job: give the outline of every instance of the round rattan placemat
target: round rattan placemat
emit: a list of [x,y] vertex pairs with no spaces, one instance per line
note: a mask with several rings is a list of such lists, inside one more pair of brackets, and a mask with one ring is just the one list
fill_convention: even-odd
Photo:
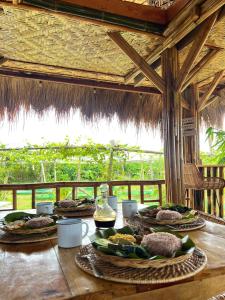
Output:
[[126,223],[129,225],[134,226],[138,226],[136,227],[142,226],[150,229],[152,226],[153,230],[155,228],[169,229],[170,231],[179,232],[183,232],[197,230],[203,228],[206,224],[205,220],[203,218],[199,218],[195,221],[192,223],[176,225],[156,225],[150,224],[144,220],[141,216],[136,215],[131,218],[126,219]]
[[94,276],[92,269],[88,260],[82,256],[90,254],[93,264],[104,274],[101,278],[106,280],[134,284],[157,284],[173,282],[185,279],[193,276],[201,271],[205,267],[207,262],[207,258],[204,252],[200,249],[196,249],[191,257],[186,260],[185,262],[167,266],[160,268],[152,268],[140,269],[124,267],[116,267],[109,263],[103,261],[98,258],[94,253],[93,247],[90,244],[81,248],[79,253],[75,257],[75,261],[78,266],[83,270],[88,273]]
[[9,234],[1,230],[0,231],[0,243],[9,244],[29,243],[33,243],[57,239],[57,233],[55,232],[51,234],[41,233],[43,234],[21,235]]

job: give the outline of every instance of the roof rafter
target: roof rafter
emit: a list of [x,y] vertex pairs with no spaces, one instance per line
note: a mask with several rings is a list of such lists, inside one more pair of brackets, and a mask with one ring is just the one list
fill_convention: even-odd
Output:
[[180,91],[182,90],[182,87],[193,66],[201,51],[208,37],[210,32],[214,25],[216,21],[218,16],[218,12],[215,12],[209,19],[203,23],[197,39],[193,42],[192,46],[179,72],[178,77],[177,86],[177,90]]
[[155,86],[159,89],[160,93],[164,91],[164,82],[160,75],[150,66],[148,64],[137,52],[121,35],[120,33],[116,32],[109,32],[108,34],[109,36],[120,48],[134,63],[149,80],[153,82]]
[[[179,47],[183,48],[186,45],[181,45],[182,40],[188,37],[187,42],[188,43],[193,40],[193,36],[192,31],[194,34],[198,34],[198,26],[204,21],[211,15],[217,11],[225,4],[224,0],[221,1],[209,0],[204,1],[204,7],[201,2],[196,0],[197,1],[191,1],[187,5],[187,9],[183,10],[170,22],[168,27],[165,33],[165,40],[152,51],[146,59],[150,65],[151,64],[160,57],[161,53],[168,47],[171,47],[177,44],[180,44]],[[126,79],[127,84],[135,79],[136,84],[139,85],[143,82],[144,78],[139,69],[135,67],[132,71],[127,74]],[[223,14],[220,15],[218,19],[222,18]],[[208,6],[208,10],[206,9]]]
[[184,91],[189,84],[191,84],[191,83],[198,72],[202,70],[202,68],[212,60],[217,54],[219,52],[223,49],[219,48],[216,48],[218,49],[213,49],[209,50],[209,52],[193,67],[189,73],[185,82],[182,87],[182,91]]
[[210,84],[208,88],[203,95],[199,100],[198,107],[199,111],[201,111],[205,106],[205,105],[209,99],[222,78],[225,72],[224,70],[217,73],[214,78]]

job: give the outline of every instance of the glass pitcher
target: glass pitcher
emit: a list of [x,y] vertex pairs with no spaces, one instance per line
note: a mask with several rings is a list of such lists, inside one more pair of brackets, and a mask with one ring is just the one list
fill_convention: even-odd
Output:
[[94,213],[94,218],[95,224],[97,228],[107,228],[114,227],[116,219],[116,213],[108,204],[108,196],[109,188],[108,184],[101,184],[100,186],[101,196],[97,197],[96,200],[96,209]]

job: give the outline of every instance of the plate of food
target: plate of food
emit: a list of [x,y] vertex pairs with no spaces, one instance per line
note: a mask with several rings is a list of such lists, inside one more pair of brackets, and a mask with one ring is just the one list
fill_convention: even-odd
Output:
[[199,219],[198,218],[198,214],[196,211],[184,206],[178,205],[168,205],[164,206],[150,206],[139,210],[138,212],[144,222],[151,224],[162,225],[174,225],[189,224],[194,222]]
[[94,210],[95,208],[95,200],[93,199],[83,198],[85,199],[69,200],[61,200],[54,203],[54,207],[56,212],[66,212],[79,211],[90,210]]
[[182,236],[177,234],[166,232],[159,232],[143,235],[139,235],[138,230],[129,226],[126,226],[120,229],[114,229],[112,228],[104,230],[100,230],[90,237],[93,248],[94,248],[95,254],[98,258],[113,265],[120,267],[147,268],[151,267],[158,268],[183,262],[191,257],[196,247],[194,242],[190,239],[188,235]]
[[49,216],[41,216],[24,212],[21,212],[17,211],[19,212],[14,212],[7,215],[5,217],[3,220],[3,225],[0,229],[5,232],[10,234],[21,235],[39,234],[48,233],[52,233],[56,231],[57,229],[56,222],[58,218],[58,217],[53,215]]

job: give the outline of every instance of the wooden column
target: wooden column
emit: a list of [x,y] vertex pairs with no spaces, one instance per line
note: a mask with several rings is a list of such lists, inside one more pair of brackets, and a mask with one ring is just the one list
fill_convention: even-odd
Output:
[[[190,111],[184,111],[183,117],[192,118],[194,119],[195,129],[193,135],[188,136],[184,136],[184,163],[192,163],[199,164],[201,163],[200,158],[199,135],[199,124],[200,118],[198,108],[199,98],[199,94],[197,85],[191,84],[184,92],[184,96],[190,105],[191,108]],[[203,205],[204,191],[189,191],[189,201],[190,207],[200,210],[203,210]]]
[[172,48],[165,50],[162,56],[162,68],[163,70],[162,75],[165,82],[165,90],[163,96],[163,126],[164,142],[165,164],[165,175],[167,191],[167,201],[175,203],[180,204],[184,203],[183,170],[183,151],[182,128],[182,117],[181,94],[180,92],[177,92],[176,88],[177,76],[179,68],[178,63],[178,53],[176,48],[172,46]]
[[192,85],[185,90],[184,94],[185,98],[188,102],[190,105],[191,109],[188,111],[184,111],[183,116],[185,118],[193,118],[195,126],[195,131],[194,129],[193,135],[187,136],[184,137],[184,162],[191,163],[199,164],[200,163],[200,159],[199,138],[199,114],[198,109],[199,95],[197,86],[192,84]]

